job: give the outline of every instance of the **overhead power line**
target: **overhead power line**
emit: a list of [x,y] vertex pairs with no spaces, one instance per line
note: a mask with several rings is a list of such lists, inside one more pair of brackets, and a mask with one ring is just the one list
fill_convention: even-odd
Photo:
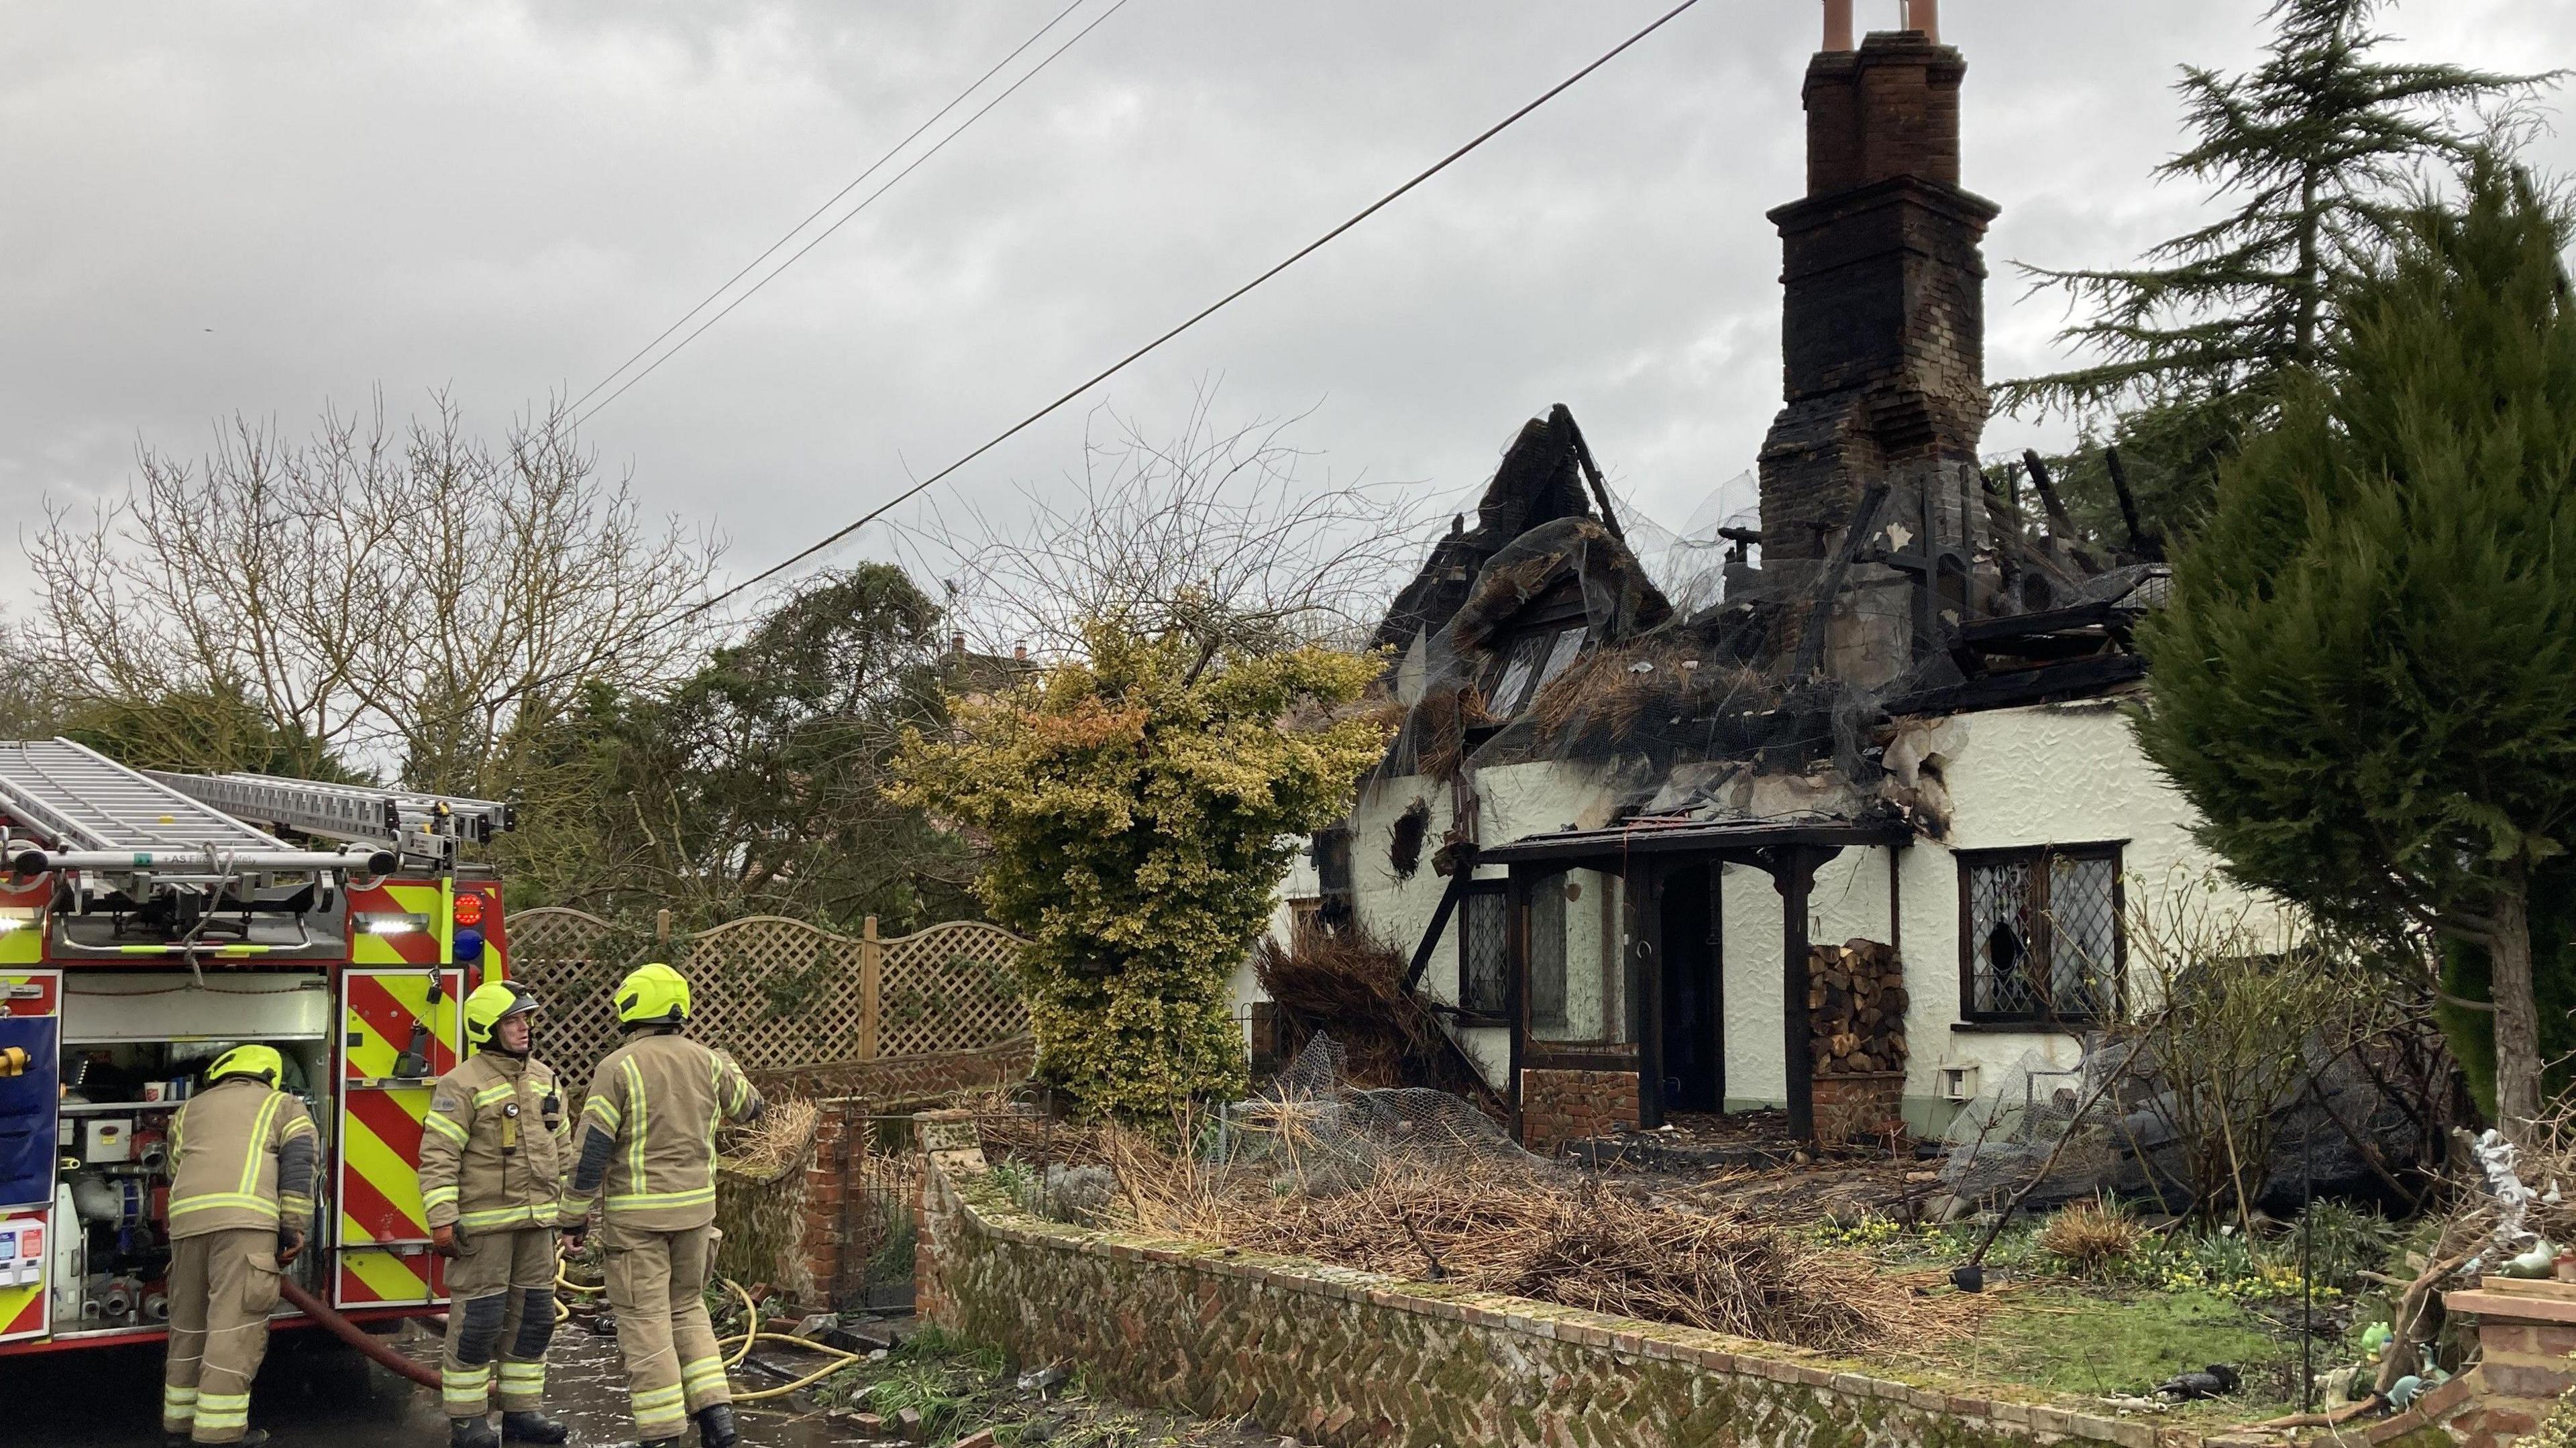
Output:
[[1114,362],[958,458],[849,523],[750,578],[729,587],[673,617],[672,625],[711,609],[818,554],[1032,426],[1317,251],[1444,170],[1630,49],[1697,4],[1699,0],[1681,0],[1680,4],[1305,246],[1148,342]]
[[[1291,255],[936,472],[839,529],[758,574],[671,615],[640,635],[646,638],[679,625],[776,576],[833,545],[1054,412],[1345,233],[1473,151],[1694,7],[1699,0],[1683,0],[1651,23]],[[522,691],[562,681],[576,672],[567,670],[517,686]],[[503,696],[482,701],[486,707],[502,702]]]
[[576,425],[597,414],[782,273],[1018,90],[1128,2],[1118,0],[919,156],[735,298],[587,411],[581,405],[651,352],[869,178],[1082,5],[1086,0],[1074,0],[835,194],[566,408],[577,413]]

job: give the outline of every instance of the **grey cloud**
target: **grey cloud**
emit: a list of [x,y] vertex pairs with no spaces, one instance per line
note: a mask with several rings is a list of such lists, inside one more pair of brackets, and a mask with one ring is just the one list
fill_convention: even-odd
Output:
[[[136,440],[189,449],[236,409],[293,427],[381,387],[398,409],[448,386],[486,430],[554,392],[580,392],[1053,12],[1062,0],[952,6],[449,4],[9,7],[0,30],[0,527],[25,527],[45,492],[72,501],[122,491]],[[590,437],[654,507],[723,528],[744,571],[764,565],[953,456],[1309,238],[1660,11],[1660,0],[1269,4],[1134,0],[1056,66],[592,423]],[[1398,206],[1111,385],[1102,397],[1151,425],[1220,373],[1227,413],[1313,413],[1296,435],[1336,475],[1408,479],[1441,496],[1470,494],[1519,419],[1566,400],[1627,492],[1672,525],[1749,463],[1777,402],[1777,245],[1763,212],[1802,189],[1798,78],[1815,30],[1810,0],[1712,0]],[[2146,180],[2174,143],[2173,67],[2244,62],[2258,41],[2254,0],[1950,0],[1944,20],[1970,60],[1967,183],[2006,207],[1989,247],[1992,373],[2050,366],[2057,303],[2023,299],[2006,261],[2115,262],[2198,214],[2202,198]],[[2576,11],[2548,0],[2416,0],[2391,19],[2417,52],[2508,68],[2576,54]],[[959,493],[990,505],[1071,465],[1079,409],[961,473]],[[2014,446],[2051,428],[2005,420],[1989,442]],[[13,551],[0,555],[0,597],[25,578]],[[2555,136],[2543,159],[2576,170],[2576,147]]]

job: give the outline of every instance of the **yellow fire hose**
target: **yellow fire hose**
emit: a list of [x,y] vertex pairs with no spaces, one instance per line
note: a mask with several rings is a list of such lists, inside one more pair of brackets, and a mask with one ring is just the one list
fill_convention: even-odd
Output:
[[747,1330],[740,1336],[720,1339],[717,1345],[720,1351],[739,1343],[725,1364],[730,1369],[740,1364],[756,1342],[764,1341],[791,1346],[826,1355],[833,1360],[824,1367],[786,1385],[733,1395],[735,1404],[753,1403],[778,1398],[810,1386],[848,1367],[851,1363],[865,1360],[865,1354],[851,1352],[798,1335],[760,1331],[758,1310],[747,1291],[730,1279],[721,1279],[743,1304],[747,1315]]
[[[730,1350],[723,1363],[729,1372],[742,1364],[752,1347],[761,1341],[790,1346],[829,1356],[833,1361],[809,1375],[782,1386],[734,1394],[732,1401],[738,1404],[758,1402],[778,1398],[810,1386],[846,1368],[851,1363],[865,1360],[865,1354],[850,1352],[803,1336],[762,1330],[759,1309],[752,1297],[739,1283],[729,1279],[718,1279],[741,1303],[746,1315],[746,1332],[717,1340],[719,1352]],[[572,1282],[559,1259],[556,1282],[563,1291],[593,1296],[604,1295],[605,1287]],[[558,1315],[568,1315],[569,1311],[558,1298]]]

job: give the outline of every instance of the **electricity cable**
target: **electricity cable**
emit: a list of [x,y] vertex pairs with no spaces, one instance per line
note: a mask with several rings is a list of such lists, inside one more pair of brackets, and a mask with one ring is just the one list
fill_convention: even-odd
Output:
[[[653,637],[709,611],[823,551],[1017,435],[1333,241],[1461,159],[1693,8],[1700,0],[1683,0],[1646,26],[1302,248],[952,462],[848,524],[751,577],[672,614],[638,634],[637,639]],[[580,671],[567,669],[518,686],[521,691],[570,678]],[[480,700],[475,707],[493,707],[509,696]]]
[[935,143],[784,260],[592,407],[574,417],[574,428],[588,421],[749,299],[929,160],[1094,30],[1125,7],[1129,0],[1118,0]]
[[[707,293],[705,298],[686,312],[680,312],[680,318],[669,327],[662,327],[662,335],[636,349],[636,355],[621,362],[606,375],[590,384],[590,391],[580,395],[564,406],[564,412],[577,412],[584,403],[599,395],[601,389],[617,379],[628,368],[641,361],[675,331],[688,324],[688,319],[716,304],[716,299],[732,290],[732,286],[746,276],[750,276],[754,267],[778,254],[778,248],[796,240],[796,232],[803,232],[834,206],[840,206],[840,198],[858,190],[858,186],[880,170],[884,170],[884,165],[898,155],[902,155],[904,148],[922,138],[922,132],[940,124],[940,116],[944,116],[965,103],[967,98],[983,88],[985,82],[1001,72],[1004,66],[1020,58],[1020,52],[1024,52],[1050,31],[1064,23],[1064,18],[1082,7],[1082,0],[1075,1],[1062,10],[1056,10],[1056,18],[1040,26],[1017,46],[1012,46],[1012,52],[992,63],[992,69],[977,77],[963,90],[958,90],[957,95],[931,114],[929,119],[918,126],[912,126],[912,133],[891,145],[885,154],[868,163],[868,168],[850,180],[850,186],[843,186],[813,211],[809,211],[804,222],[796,222],[783,236],[770,243],[770,247],[742,265],[742,270],[724,278],[724,285]],[[860,206],[866,206],[866,201],[860,201]],[[969,121],[970,127],[975,121]]]
[[651,340],[566,406],[566,411],[578,411],[583,404],[677,331],[864,182],[954,109],[1085,2],[1074,0],[878,158],[873,163]]
[[1699,0],[1684,0],[1645,27],[1307,245],[942,468],[848,524],[767,569],[673,616],[665,628],[711,609],[828,548],[1032,426],[1317,251],[1444,170],[1692,8]]

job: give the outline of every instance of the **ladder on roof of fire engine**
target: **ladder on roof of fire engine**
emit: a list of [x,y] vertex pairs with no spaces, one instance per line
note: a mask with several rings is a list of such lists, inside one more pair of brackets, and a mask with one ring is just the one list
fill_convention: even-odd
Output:
[[11,837],[4,846],[11,870],[22,875],[65,869],[118,875],[147,874],[166,879],[226,878],[249,873],[341,870],[380,875],[393,867],[393,856],[386,850],[302,851],[234,816],[70,740],[0,741],[0,809],[44,843]]
[[147,770],[151,778],[225,813],[318,837],[386,846],[435,868],[451,864],[458,842],[486,843],[515,825],[515,806],[510,803],[368,786],[335,784],[248,773],[199,775]]

